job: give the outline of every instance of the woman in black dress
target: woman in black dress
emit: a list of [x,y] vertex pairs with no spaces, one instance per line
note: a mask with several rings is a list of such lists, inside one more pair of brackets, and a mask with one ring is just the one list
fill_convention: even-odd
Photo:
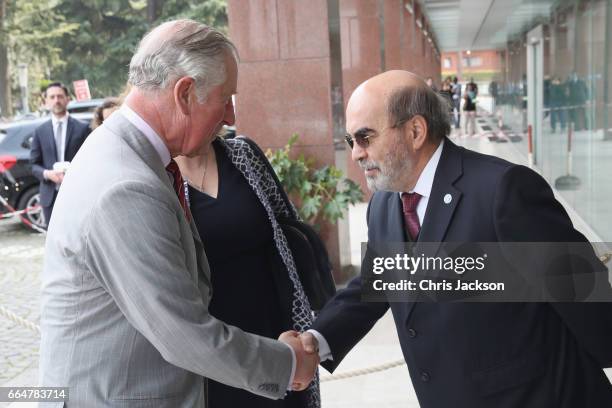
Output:
[[[279,211],[292,211],[293,209],[279,208],[279,203],[271,202],[269,189],[274,187],[262,179],[256,157],[252,155],[248,145],[240,139],[226,140],[218,138],[212,143],[207,153],[199,157],[189,158],[181,157],[177,160],[184,178],[188,184],[188,200],[192,214],[204,246],[211,273],[213,295],[209,308],[212,315],[228,324],[236,326],[248,332],[276,339],[283,332],[289,330],[304,331],[311,323],[311,312],[296,274],[291,273],[295,268],[285,267],[293,261],[282,255],[287,250],[285,241],[279,238],[278,224],[274,221]],[[307,390],[300,392],[291,392],[282,400],[272,400],[210,380],[208,384],[208,403],[211,408],[241,407],[258,408],[316,408],[320,406],[317,380]]]

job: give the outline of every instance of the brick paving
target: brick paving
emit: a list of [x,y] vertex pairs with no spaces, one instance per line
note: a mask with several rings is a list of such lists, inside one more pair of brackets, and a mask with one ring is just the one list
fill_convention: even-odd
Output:
[[[0,305],[19,316],[38,325],[40,316],[39,307],[39,298],[40,286],[39,273],[42,267],[44,248],[44,235],[31,232],[22,227],[17,220],[1,220],[0,225]],[[0,315],[0,385],[5,384],[22,373],[27,369],[37,364],[40,338],[38,334]],[[0,402],[0,407],[5,406]]]

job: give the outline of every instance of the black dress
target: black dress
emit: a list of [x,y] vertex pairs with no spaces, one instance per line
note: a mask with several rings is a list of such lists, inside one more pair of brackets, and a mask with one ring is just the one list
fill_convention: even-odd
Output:
[[[283,310],[275,281],[272,254],[274,250],[273,230],[264,208],[244,177],[231,162],[220,143],[216,140],[213,144],[216,156],[219,178],[218,193],[216,199],[189,186],[189,195],[191,210],[206,252],[211,272],[213,294],[209,309],[212,316],[246,331],[271,338],[278,338],[279,334],[289,329],[286,317],[290,312]],[[300,407],[298,393],[291,393],[283,400],[273,400],[209,380],[208,399],[210,408],[250,407],[255,408]]]

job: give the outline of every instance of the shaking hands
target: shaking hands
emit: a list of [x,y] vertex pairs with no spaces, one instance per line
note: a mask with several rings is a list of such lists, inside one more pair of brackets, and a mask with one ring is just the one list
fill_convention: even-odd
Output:
[[287,344],[294,350],[296,357],[296,366],[294,378],[292,385],[292,389],[296,391],[301,391],[307,388],[314,377],[319,363],[319,359],[317,343],[316,339],[310,333],[306,332],[301,334],[295,331],[288,331],[281,334],[278,340]]

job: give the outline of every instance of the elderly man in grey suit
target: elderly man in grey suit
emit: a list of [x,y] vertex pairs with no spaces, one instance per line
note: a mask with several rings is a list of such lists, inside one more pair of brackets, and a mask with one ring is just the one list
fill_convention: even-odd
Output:
[[204,407],[206,403],[206,377],[273,399],[283,398],[288,389],[304,390],[314,375],[319,359],[305,354],[295,332],[283,333],[278,341],[246,333],[214,318],[207,310],[211,297],[209,269],[202,244],[185,202],[182,179],[172,156],[199,154],[223,126],[235,122],[232,100],[237,80],[237,54],[233,45],[219,32],[189,19],[163,23],[144,37],[130,64],[129,81],[132,86],[124,105],[88,138],[64,179],[47,236],[42,288],[40,386],[69,387],[69,407]]

